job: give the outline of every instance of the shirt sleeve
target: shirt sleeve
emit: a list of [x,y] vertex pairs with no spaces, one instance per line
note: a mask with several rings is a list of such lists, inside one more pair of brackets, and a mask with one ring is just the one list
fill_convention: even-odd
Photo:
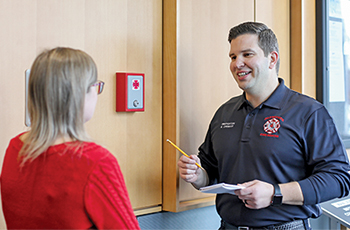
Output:
[[94,168],[94,169],[90,175],[85,190],[84,201],[87,213],[97,229],[140,229],[139,225],[133,211],[122,173],[116,159],[112,154],[99,162]]
[[350,186],[349,163],[346,151],[343,145],[332,118],[324,107],[322,107],[314,112],[308,120],[305,125],[304,143],[306,151],[306,163],[310,176],[303,180],[299,181],[304,197],[304,204],[308,205],[320,203],[337,197],[343,197],[349,194]]
[[219,176],[218,162],[215,156],[211,140],[211,123],[210,125],[206,135],[205,140],[202,144],[198,149],[199,153],[198,156],[201,160],[201,164],[206,171],[209,179],[209,181],[208,185],[211,185],[217,183]]

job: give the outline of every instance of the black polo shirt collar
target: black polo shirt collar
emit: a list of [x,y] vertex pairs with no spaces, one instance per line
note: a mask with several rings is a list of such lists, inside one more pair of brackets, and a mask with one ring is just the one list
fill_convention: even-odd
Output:
[[[271,108],[280,109],[278,110],[282,109],[284,99],[283,101],[283,99],[288,92],[286,87],[282,78],[278,78],[279,84],[275,91],[273,92],[267,100],[257,107],[258,109],[262,108],[262,106],[266,106]],[[243,106],[251,106],[250,102],[246,99],[245,93],[244,91],[240,98],[239,107],[238,105],[237,110],[239,110],[243,108]]]

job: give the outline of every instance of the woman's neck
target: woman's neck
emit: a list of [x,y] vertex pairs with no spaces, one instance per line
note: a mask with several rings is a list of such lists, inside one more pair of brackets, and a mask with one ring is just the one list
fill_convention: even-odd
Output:
[[[61,144],[66,142],[70,142],[75,141],[72,138],[67,135],[62,135],[58,136],[53,142],[52,145],[56,145]],[[28,136],[29,134],[29,132],[25,133],[19,137],[22,142],[24,142]]]

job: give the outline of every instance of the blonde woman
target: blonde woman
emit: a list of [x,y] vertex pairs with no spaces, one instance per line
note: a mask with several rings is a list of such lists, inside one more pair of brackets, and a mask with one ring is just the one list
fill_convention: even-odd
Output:
[[30,131],[18,135],[11,140],[5,155],[1,177],[1,192],[3,208],[6,224],[9,229],[140,229],[132,209],[122,173],[115,157],[107,150],[91,141],[85,132],[84,123],[91,119],[94,112],[98,94],[102,92],[104,83],[97,80],[97,68],[91,57],[82,51],[69,48],[58,47],[40,54],[32,64],[29,85],[28,105],[31,122],[31,127]]

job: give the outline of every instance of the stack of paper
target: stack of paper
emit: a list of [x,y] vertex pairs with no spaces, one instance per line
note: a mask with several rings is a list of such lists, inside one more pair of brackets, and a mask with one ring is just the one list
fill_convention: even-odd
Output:
[[227,193],[235,195],[234,191],[240,189],[244,188],[244,187],[236,185],[228,184],[224,183],[221,183],[217,184],[200,188],[199,190],[204,193],[217,193],[215,194]]

